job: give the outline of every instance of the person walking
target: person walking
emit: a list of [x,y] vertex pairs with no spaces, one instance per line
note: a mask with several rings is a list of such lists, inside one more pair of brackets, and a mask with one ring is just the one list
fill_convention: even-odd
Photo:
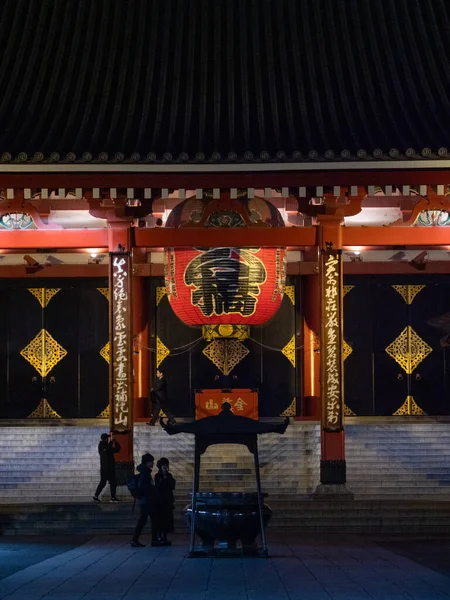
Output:
[[133,536],[131,543],[131,547],[144,547],[145,545],[140,543],[139,539],[143,529],[150,516],[152,531],[152,546],[159,546],[163,544],[158,543],[155,504],[155,487],[152,475],[152,471],[154,464],[154,457],[149,453],[142,455],[141,463],[137,468],[139,475],[136,497],[137,504],[139,505],[140,513]]
[[113,433],[109,434],[105,433],[101,435],[101,440],[98,446],[98,452],[100,456],[100,481],[92,500],[96,503],[101,503],[99,496],[109,481],[111,498],[110,501],[114,503],[119,501],[116,496],[116,488],[115,459],[114,455],[120,451],[120,444],[116,441]]
[[155,476],[156,500],[156,516],[157,534],[158,540],[162,545],[167,546],[172,544],[167,538],[167,534],[174,532],[174,519],[173,517],[175,500],[173,491],[177,482],[169,471],[169,460],[163,456],[157,461],[158,472]]
[[173,415],[170,411],[167,405],[167,384],[163,370],[157,369],[156,374],[157,377],[155,387],[151,392],[152,406],[152,418],[146,425],[154,426],[159,417],[160,410],[162,409],[168,418],[171,425],[175,424],[175,419]]

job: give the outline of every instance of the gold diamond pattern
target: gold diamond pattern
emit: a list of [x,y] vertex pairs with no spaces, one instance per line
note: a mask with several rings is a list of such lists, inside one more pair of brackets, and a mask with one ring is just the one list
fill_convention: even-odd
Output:
[[342,350],[343,360],[345,361],[348,357],[353,351],[352,347],[344,340],[343,343]]
[[285,295],[289,298],[293,305],[295,306],[295,286],[293,285],[287,285],[286,287],[285,285],[284,291]]
[[282,350],[282,352],[288,359],[291,363],[295,369],[296,363],[295,341],[295,335],[292,336],[292,337]]
[[401,295],[407,305],[413,304],[412,303],[419,292],[427,286],[423,285],[392,285],[392,287]]
[[108,406],[96,417],[99,418],[109,418],[110,416],[110,408],[109,403]]
[[51,299],[59,292],[61,288],[28,288],[28,290],[39,302],[43,308],[47,306]]
[[106,288],[102,287],[103,288],[97,288],[97,289],[109,302],[109,289],[107,286]]
[[110,342],[108,341],[102,348],[99,352],[99,353],[105,361],[109,364],[110,362]]
[[343,288],[343,297],[345,297],[347,293],[348,293],[356,286],[352,285],[344,285]]
[[160,365],[166,357],[170,354],[170,351],[159,338],[158,336],[156,339],[156,366],[159,367]]
[[38,406],[27,418],[61,418],[61,416],[55,411],[52,408],[47,400],[48,399],[42,399]]
[[432,348],[408,325],[393,342],[386,348],[386,352],[402,367],[407,374],[411,374],[418,365],[432,352]]
[[426,413],[418,406],[413,397],[414,396],[408,395],[405,401],[402,405],[397,411],[393,413],[394,416],[407,415],[426,415]]
[[296,415],[296,398],[294,397],[292,401],[288,407],[282,412],[280,416],[289,417],[295,417]]
[[167,295],[167,291],[165,286],[158,286],[156,289],[156,305],[158,306],[162,299]]
[[214,340],[204,348],[203,353],[225,376],[229,375],[234,368],[249,354],[249,350],[240,342],[234,339],[227,340],[219,339]]
[[48,331],[42,329],[28,345],[19,352],[39,373],[43,377],[47,376],[56,364],[62,360],[67,355],[67,351],[54,339]]

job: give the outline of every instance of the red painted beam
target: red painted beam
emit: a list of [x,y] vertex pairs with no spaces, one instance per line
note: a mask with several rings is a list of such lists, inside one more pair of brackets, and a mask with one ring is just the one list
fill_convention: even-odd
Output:
[[218,188],[228,189],[233,188],[295,187],[299,186],[398,185],[448,184],[450,180],[450,173],[448,169],[413,170],[411,169],[373,170],[275,171],[252,172],[250,166],[247,172],[182,172],[144,173],[140,172],[118,173],[101,172],[97,173],[58,173],[52,172],[34,173],[30,172],[12,173],[0,173],[0,188],[49,188],[113,188],[173,188],[177,189]]
[[388,247],[397,246],[407,246],[421,248],[431,246],[445,246],[450,245],[450,227],[344,227],[343,236],[343,246],[369,247],[376,246]]
[[28,250],[44,248],[53,249],[99,248],[108,248],[108,229],[86,229],[84,230],[36,230],[14,231],[0,231],[0,249],[24,249]]
[[245,247],[278,246],[301,247],[316,245],[316,227],[275,227],[273,228],[235,228],[231,229],[191,228],[172,229],[168,228],[135,229],[135,247],[193,247],[197,246],[212,247]]

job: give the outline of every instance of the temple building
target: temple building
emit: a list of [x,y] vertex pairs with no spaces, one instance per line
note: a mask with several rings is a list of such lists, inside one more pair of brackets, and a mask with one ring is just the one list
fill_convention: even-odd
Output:
[[[64,2],[29,0],[1,4],[2,49],[0,57],[0,419],[0,502],[13,503],[25,496],[42,501],[89,500],[98,468],[96,446],[100,433],[112,429],[120,442],[119,466],[124,480],[144,450],[167,455],[187,491],[192,473],[185,441],[146,425],[153,411],[149,397],[159,368],[168,381],[168,404],[178,421],[218,414],[223,401],[230,402],[235,413],[257,419],[291,417],[285,437],[261,444],[263,488],[284,499],[343,493],[368,498],[443,497],[450,481],[444,459],[450,411],[450,75],[448,64],[450,7],[442,2],[331,2],[326,0],[110,2]],[[245,487],[246,459],[230,450],[222,457],[216,454],[204,482],[212,488]],[[66,443],[71,444],[72,479],[54,488],[51,482]],[[22,481],[7,467],[24,459],[47,465]]]

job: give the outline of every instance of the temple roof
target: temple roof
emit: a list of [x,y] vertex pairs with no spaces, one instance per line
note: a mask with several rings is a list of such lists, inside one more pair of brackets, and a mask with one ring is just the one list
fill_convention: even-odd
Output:
[[2,51],[0,55],[0,153],[3,161],[34,162],[182,162],[337,161],[446,157],[450,139],[450,4],[444,0],[236,0],[80,0],[73,2],[49,0],[6,0],[0,4]]

